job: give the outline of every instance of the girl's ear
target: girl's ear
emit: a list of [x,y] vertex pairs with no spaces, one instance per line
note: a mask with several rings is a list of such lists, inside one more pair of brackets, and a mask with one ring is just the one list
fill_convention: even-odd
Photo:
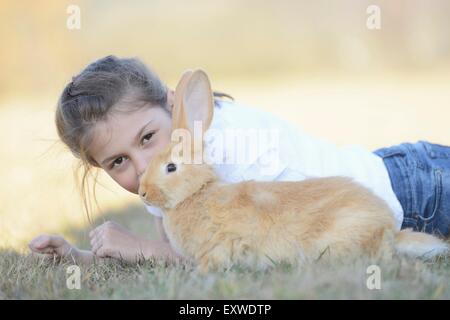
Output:
[[209,127],[211,123],[213,115],[213,96],[209,79],[206,73],[202,70],[195,70],[192,74],[187,83],[184,91],[183,100],[183,104],[187,119],[188,128],[193,132],[194,124],[195,121],[202,121],[202,131],[205,132]]
[[172,109],[174,104],[175,92],[173,89],[167,88],[167,102],[166,109],[170,112],[172,112]]

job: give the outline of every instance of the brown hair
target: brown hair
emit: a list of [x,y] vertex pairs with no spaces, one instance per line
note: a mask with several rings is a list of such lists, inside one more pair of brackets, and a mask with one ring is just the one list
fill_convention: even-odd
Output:
[[[89,213],[91,209],[90,190],[87,177],[92,176],[92,168],[101,166],[89,155],[89,147],[93,138],[92,129],[97,122],[105,119],[114,110],[114,106],[126,99],[130,106],[137,106],[129,111],[143,107],[141,102],[149,103],[154,106],[167,107],[167,86],[162,82],[154,71],[149,68],[137,58],[119,58],[113,55],[109,55],[90,64],[77,75],[73,77],[71,82],[67,84],[58,100],[55,117],[55,121],[58,135],[62,142],[67,146],[74,156],[80,160],[74,174],[77,185],[80,191],[86,213],[91,222]],[[96,171],[92,192],[95,202],[98,206],[95,194],[95,188],[98,176],[98,171]],[[230,95],[214,91],[214,98],[227,97],[233,99]],[[80,178],[79,172],[83,170]]]

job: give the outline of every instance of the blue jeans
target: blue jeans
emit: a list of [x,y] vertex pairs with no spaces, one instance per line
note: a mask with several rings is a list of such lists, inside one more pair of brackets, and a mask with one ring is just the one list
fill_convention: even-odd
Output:
[[377,150],[373,152],[383,158],[389,174],[394,192],[403,208],[404,218],[402,229],[407,228],[448,237],[450,224],[450,147],[422,141],[416,143],[406,143]]

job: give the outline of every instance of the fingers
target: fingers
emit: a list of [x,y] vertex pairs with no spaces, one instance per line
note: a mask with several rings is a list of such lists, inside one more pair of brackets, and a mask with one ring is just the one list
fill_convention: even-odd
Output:
[[91,248],[92,250],[102,242],[100,241],[99,237],[95,237],[90,239]]
[[52,248],[49,247],[40,249],[30,246],[31,253],[42,254],[56,254],[56,251]]
[[93,251],[96,246],[97,248],[100,246],[101,246],[103,238],[103,230],[99,230],[101,231],[96,231],[91,238],[90,241]]
[[111,227],[112,227],[113,223],[111,221],[107,221],[94,229],[89,233],[90,241],[92,250],[94,253],[102,246],[103,240],[103,236],[105,232],[105,230]]
[[91,250],[94,254],[98,254],[97,253],[102,246],[102,242],[100,241],[95,242],[92,246]]
[[98,237],[98,235],[102,233],[103,232],[105,228],[109,227],[112,223],[113,222],[108,221],[104,223],[97,227],[91,231],[90,230],[89,237],[92,239]]
[[96,236],[96,235],[101,229],[103,225],[101,225],[99,226],[94,229],[90,231],[89,236],[91,239]]
[[94,254],[96,253],[96,248],[97,250],[100,242],[99,235],[101,228],[102,224],[101,226],[97,227],[94,229],[90,231],[89,235],[90,239],[91,249]]
[[91,250],[97,257],[104,258],[111,257],[110,254],[110,250],[104,246],[104,237],[107,230],[114,227],[114,223],[110,221],[108,221],[94,229],[89,233],[91,246]]
[[108,253],[103,246],[103,230],[96,232],[92,238],[91,239],[91,250],[93,253],[95,255],[102,258],[104,257],[108,257]]
[[29,248],[33,251],[35,251],[35,252],[44,250],[48,248],[58,248],[64,246],[66,243],[65,239],[60,236],[51,235],[45,234],[43,234],[33,239],[29,244]]
[[59,236],[50,236],[49,242],[49,246],[54,247],[52,248],[56,248],[63,247],[67,243],[65,239],[63,237]]
[[108,235],[111,236],[111,232],[116,229],[120,227],[115,222],[108,221],[93,229],[89,234],[91,247],[91,251],[97,256],[103,258],[107,257],[111,257],[110,243],[106,239]]
[[33,239],[29,244],[29,248],[32,250],[37,250],[42,249],[48,246],[48,244],[50,241],[50,236],[46,234],[43,234]]
[[52,249],[54,248],[58,248],[63,246],[66,242],[62,237],[58,236],[54,236],[46,234],[43,234],[39,236],[30,241],[28,245],[31,251],[38,252],[46,251],[46,252],[54,250]]

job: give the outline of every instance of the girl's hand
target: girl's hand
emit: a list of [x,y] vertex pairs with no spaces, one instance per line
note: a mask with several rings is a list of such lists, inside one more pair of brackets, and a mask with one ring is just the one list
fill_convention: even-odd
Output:
[[78,256],[78,249],[66,241],[63,237],[56,235],[50,235],[44,234],[38,236],[29,242],[29,247],[33,254],[39,257],[43,257],[50,258],[55,256],[62,257],[70,257],[76,260]]
[[129,262],[136,262],[141,258],[145,258],[144,252],[145,240],[142,239],[132,234],[123,227],[116,223],[108,221],[91,231],[89,235],[91,240],[92,251],[97,257],[104,258],[110,257],[119,259],[121,258]]

